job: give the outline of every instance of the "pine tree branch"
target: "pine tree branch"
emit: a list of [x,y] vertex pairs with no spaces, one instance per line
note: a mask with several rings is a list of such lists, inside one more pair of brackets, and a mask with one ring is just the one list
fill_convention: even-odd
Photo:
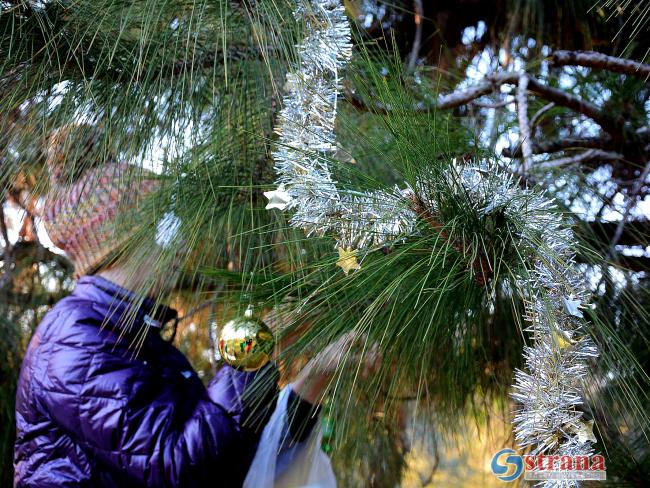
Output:
[[556,106],[554,102],[549,102],[549,103],[545,105],[537,111],[534,115],[530,120],[531,131],[531,135],[533,133],[537,123],[539,120],[544,114]]
[[608,114],[593,104],[585,101],[556,88],[545,85],[534,78],[530,77],[528,87],[530,91],[550,102],[553,102],[557,105],[569,108],[590,118],[599,125],[605,131],[611,134],[620,135],[622,134],[623,123],[618,123]]
[[570,165],[585,164],[591,162],[614,161],[625,159],[623,155],[615,152],[605,151],[598,149],[590,149],[576,155],[567,157],[559,158],[536,164],[537,169],[547,170]]
[[[578,148],[585,149],[604,149],[612,139],[606,137],[580,138],[573,138],[569,137],[556,140],[536,142],[532,144],[532,148],[533,154],[537,154],[552,153],[569,149],[574,149]],[[516,148],[503,148],[502,155],[509,158],[522,158],[521,147],[517,146]]]
[[[451,246],[457,252],[464,257],[473,254],[470,248],[462,242],[452,239],[444,227],[445,227],[427,208],[422,201],[416,194],[411,195],[411,205],[415,213],[438,233],[442,240]],[[477,286],[484,287],[492,276],[492,269],[488,259],[479,251],[476,257],[471,263],[471,267],[474,273],[474,279]]]
[[628,197],[628,201],[621,219],[616,228],[614,235],[610,244],[610,254],[613,258],[615,255],[615,248],[621,238],[630,213],[636,202],[636,196],[640,193],[641,189],[645,182],[647,177],[650,172],[650,161],[648,161],[635,183]]
[[482,96],[490,94],[496,91],[501,85],[508,84],[517,84],[520,76],[520,73],[508,72],[501,72],[485,76],[483,80],[468,87],[463,89],[457,90],[453,92],[439,96],[435,104],[435,108],[442,109],[449,109],[464,105]]
[[414,13],[415,31],[412,48],[409,57],[408,68],[411,72],[415,67],[419,54],[422,38],[422,27],[423,7],[422,0],[414,0],[413,4],[414,8]]
[[[8,69],[9,63],[5,68],[6,72],[0,75],[0,86],[12,87],[34,67],[41,68],[45,66],[51,71],[46,76],[57,82],[65,80],[86,80],[90,78],[117,82],[132,83],[142,82],[148,76],[154,76],[158,78],[174,78],[193,72],[212,70],[228,61],[261,60],[276,49],[268,46],[264,48],[242,46],[232,46],[227,50],[216,50],[211,46],[195,46],[195,52],[188,58],[185,52],[180,59],[174,58],[164,62],[158,61],[160,65],[158,69],[141,69],[140,61],[134,56],[128,56],[128,60],[123,64],[106,62],[106,54],[99,43],[81,43],[78,39],[68,38],[65,34],[67,30],[65,7],[57,2],[46,2],[44,8],[34,7],[33,2],[19,2],[15,8],[3,10],[2,14],[6,16],[14,16],[13,22],[20,25],[25,23],[25,19],[35,17],[31,22],[32,29],[22,28],[29,33],[29,48],[21,51],[27,56],[21,61],[16,61],[13,69]],[[57,55],[63,62],[52,63],[50,46],[56,41],[52,33],[56,33]],[[120,40],[118,45],[122,48],[129,48],[129,42]],[[47,23],[48,29],[41,27]]]
[[557,66],[580,66],[610,71],[629,75],[645,79],[650,78],[650,64],[647,64],[590,51],[575,51],[559,50],[552,53],[551,58],[551,62]]
[[247,47],[234,47],[225,52],[221,51],[208,53],[198,61],[193,58],[178,61],[174,63],[171,72],[172,75],[177,76],[193,71],[213,69],[216,66],[222,65],[226,62],[234,62],[248,60],[264,60],[268,55],[274,51],[272,48],[268,47],[264,49]]
[[527,97],[528,77],[526,74],[522,74],[518,82],[516,95],[517,103],[517,114],[519,125],[519,129],[520,133],[519,138],[522,155],[522,166],[521,170],[522,174],[528,174],[532,161],[532,156],[531,133],[530,122],[528,116],[528,106]]
[[506,98],[506,99],[498,102],[490,103],[484,102],[480,102],[476,100],[472,101],[471,104],[480,108],[491,109],[496,109],[506,107],[506,106],[516,102],[516,100],[512,98]]
[[[529,75],[525,75],[528,79],[528,90],[549,101],[561,106],[567,107],[592,119],[607,131],[611,130],[618,133],[619,131],[607,115],[595,105],[580,99],[557,89],[544,84]],[[484,80],[464,89],[440,96],[435,104],[435,108],[444,109],[452,108],[466,104],[475,99],[494,92],[502,85],[518,85],[520,78],[526,73],[512,72],[503,72],[486,76]]]
[[[581,138],[569,137],[556,140],[544,141],[536,142],[532,144],[533,154],[539,154],[559,152],[568,149],[601,149],[605,150],[613,146],[613,140],[609,135],[604,134],[600,137],[595,137]],[[521,147],[518,146],[514,148],[504,148],[501,154],[506,157],[511,158],[522,158]],[[650,131],[647,126],[635,130],[635,135],[643,145],[650,137]]]
[[527,78],[527,89],[544,99],[557,105],[569,108],[590,118],[597,123],[607,132],[613,134],[620,134],[622,125],[617,125],[611,117],[595,105],[542,83],[538,80],[524,73],[505,72],[489,75],[482,81],[468,88],[439,97],[435,108],[451,108],[465,104],[472,100],[496,91],[503,84],[518,85],[520,79],[524,74]]
[[[465,105],[481,97],[495,92],[503,85],[518,85],[521,76],[525,74],[528,79],[527,89],[538,96],[557,105],[565,107],[588,117],[598,124],[607,133],[618,136],[622,136],[624,123],[615,119],[595,105],[556,88],[544,84],[530,75],[518,72],[501,72],[488,75],[481,81],[470,86],[447,94],[440,95],[432,105],[422,102],[415,103],[412,108],[412,112],[428,112],[434,109],[450,109]],[[387,115],[393,111],[393,107],[379,103],[374,103],[370,106],[347,87],[345,94],[348,101],[354,106],[359,109]]]
[[[163,78],[173,78],[186,75],[192,72],[196,72],[213,70],[218,66],[223,65],[225,61],[236,62],[247,60],[262,60],[268,54],[264,51],[254,48],[235,47],[226,51],[211,52],[203,55],[198,54],[188,59],[180,59],[168,65],[161,66],[156,72],[156,77]],[[83,79],[92,78],[113,81],[126,81],[128,76],[129,83],[138,83],[143,81],[149,72],[145,69],[134,72],[116,67],[100,65],[93,57],[87,56],[82,53],[75,53],[74,57],[63,67],[71,72],[79,71]]]

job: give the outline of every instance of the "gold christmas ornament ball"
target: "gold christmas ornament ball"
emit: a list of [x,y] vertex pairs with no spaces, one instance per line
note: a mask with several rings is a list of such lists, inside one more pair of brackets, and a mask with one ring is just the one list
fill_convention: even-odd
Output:
[[244,317],[235,318],[224,325],[219,333],[218,342],[218,348],[222,359],[228,364],[240,370],[249,372],[257,370],[265,365],[271,358],[274,346],[274,337],[268,326],[260,320],[254,318],[247,312]]

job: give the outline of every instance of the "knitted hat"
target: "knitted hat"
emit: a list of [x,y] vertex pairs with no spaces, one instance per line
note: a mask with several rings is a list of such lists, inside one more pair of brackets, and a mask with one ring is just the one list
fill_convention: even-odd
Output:
[[116,256],[137,229],[135,214],[140,200],[159,186],[152,173],[143,174],[140,169],[125,163],[116,163],[110,157],[100,163],[91,163],[97,160],[101,132],[95,127],[88,125],[71,125],[54,131],[48,140],[46,160],[50,175],[50,185],[42,215],[45,228],[52,242],[64,251],[74,264],[76,277],[93,273]]

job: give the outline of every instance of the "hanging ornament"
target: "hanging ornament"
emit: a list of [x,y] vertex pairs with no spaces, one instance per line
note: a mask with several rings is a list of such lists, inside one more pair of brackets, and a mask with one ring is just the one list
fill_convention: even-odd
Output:
[[284,210],[291,201],[291,196],[285,191],[284,187],[281,183],[276,190],[265,192],[263,192],[264,195],[269,201],[265,208],[266,210],[275,209]]
[[568,297],[563,297],[564,306],[567,313],[572,316],[579,318],[583,318],[583,314],[580,309],[582,306],[582,300],[578,299],[574,299],[573,294]]
[[594,424],[594,419],[587,421],[581,420],[572,425],[569,430],[576,435],[579,442],[584,443],[589,442],[594,443],[598,442],[593,432]]
[[556,343],[561,350],[568,348],[578,343],[572,338],[570,333],[566,331],[560,330],[562,329],[557,329],[552,332],[553,337]]
[[356,255],[356,250],[349,248],[338,247],[339,258],[336,265],[342,269],[346,275],[352,270],[357,270],[361,268],[361,267],[357,260]]
[[274,337],[268,326],[260,320],[253,317],[253,311],[250,305],[242,317],[236,318],[226,323],[221,330],[218,339],[218,347],[221,358],[228,364],[240,370],[247,371],[255,371],[264,366],[271,358],[274,346]]

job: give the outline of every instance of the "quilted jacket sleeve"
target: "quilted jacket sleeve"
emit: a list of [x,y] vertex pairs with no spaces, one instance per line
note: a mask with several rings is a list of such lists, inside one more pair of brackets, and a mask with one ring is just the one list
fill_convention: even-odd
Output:
[[132,351],[120,351],[119,347],[108,350],[102,346],[101,336],[108,332],[94,328],[97,348],[93,346],[82,325],[75,324],[79,332],[68,335],[65,340],[49,345],[48,364],[43,380],[41,400],[51,416],[85,450],[93,454],[97,472],[108,471],[116,474],[130,484],[153,486],[240,486],[254,453],[260,430],[243,426],[247,409],[244,394],[255,375],[224,368],[206,390],[191,368],[183,369],[184,360],[178,351],[157,351],[156,356],[148,359],[126,358]]

